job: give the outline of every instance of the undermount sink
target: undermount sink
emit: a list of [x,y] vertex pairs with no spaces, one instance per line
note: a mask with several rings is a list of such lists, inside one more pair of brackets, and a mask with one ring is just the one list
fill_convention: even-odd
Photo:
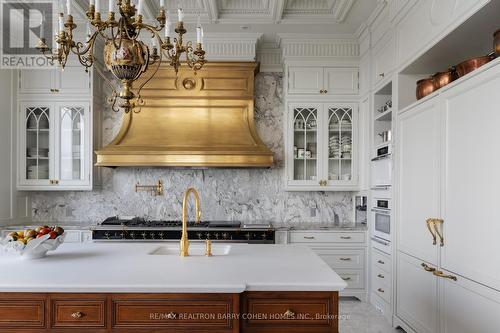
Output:
[[[160,246],[148,254],[150,255],[174,255],[179,256],[179,245],[168,245],[166,246]],[[231,251],[231,245],[223,245],[213,244],[212,247],[212,255],[217,256],[228,255]],[[196,244],[194,245],[190,245],[189,250],[189,256],[205,256],[205,245],[200,245]]]

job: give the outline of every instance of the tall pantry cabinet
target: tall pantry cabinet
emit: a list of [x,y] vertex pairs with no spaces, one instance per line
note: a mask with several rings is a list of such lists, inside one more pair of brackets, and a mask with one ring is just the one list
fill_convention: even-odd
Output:
[[500,185],[500,151],[497,146],[500,141],[500,113],[497,108],[500,103],[500,61],[496,61],[488,66],[450,85],[431,98],[401,111],[398,117],[398,132],[396,147],[396,219],[398,224],[397,241],[397,286],[396,313],[400,320],[417,332],[468,333],[472,332],[491,333],[498,332],[500,321],[500,262],[494,258],[500,251],[497,195],[496,191]]

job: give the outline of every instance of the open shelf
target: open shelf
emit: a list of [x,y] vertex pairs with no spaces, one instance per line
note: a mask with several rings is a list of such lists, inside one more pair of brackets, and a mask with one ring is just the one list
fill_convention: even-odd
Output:
[[375,116],[374,120],[377,121],[391,121],[392,119],[392,108],[387,109],[389,110],[382,112],[384,113],[379,113],[379,114]]
[[[401,110],[424,100],[424,99],[417,101],[416,96],[416,82],[422,78],[426,78],[438,72],[442,72],[459,63],[470,58],[487,55],[493,51],[493,34],[499,27],[498,13],[500,12],[500,1],[492,1],[486,5],[475,14],[432,47],[421,56],[402,70],[399,76],[398,92],[399,110]],[[426,100],[438,95],[439,90],[425,97]],[[474,73],[473,71],[464,77],[465,78]],[[462,78],[450,84],[452,84],[463,79]]]

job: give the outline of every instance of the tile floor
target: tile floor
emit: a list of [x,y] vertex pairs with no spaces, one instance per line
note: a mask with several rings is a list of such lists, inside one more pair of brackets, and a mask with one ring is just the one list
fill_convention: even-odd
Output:
[[384,316],[377,311],[374,307],[367,303],[365,303],[353,298],[341,298],[339,305],[340,318],[339,323],[340,333],[404,333],[404,331],[400,329],[393,329]]

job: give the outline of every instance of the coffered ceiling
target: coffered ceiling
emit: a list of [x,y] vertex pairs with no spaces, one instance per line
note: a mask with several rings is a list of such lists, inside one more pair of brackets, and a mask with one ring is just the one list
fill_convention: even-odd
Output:
[[[367,19],[379,2],[384,0],[166,0],[166,6],[169,11],[172,22],[176,22],[176,9],[181,6],[186,14],[185,19],[188,28],[200,17],[206,32],[223,33],[242,33],[246,32],[253,33],[261,33],[265,41],[274,41],[278,33],[319,34],[330,34],[334,35],[345,34],[354,34],[361,24]],[[159,9],[159,0],[145,0],[145,19],[154,21]],[[75,0],[82,14],[88,5],[88,0]]]

